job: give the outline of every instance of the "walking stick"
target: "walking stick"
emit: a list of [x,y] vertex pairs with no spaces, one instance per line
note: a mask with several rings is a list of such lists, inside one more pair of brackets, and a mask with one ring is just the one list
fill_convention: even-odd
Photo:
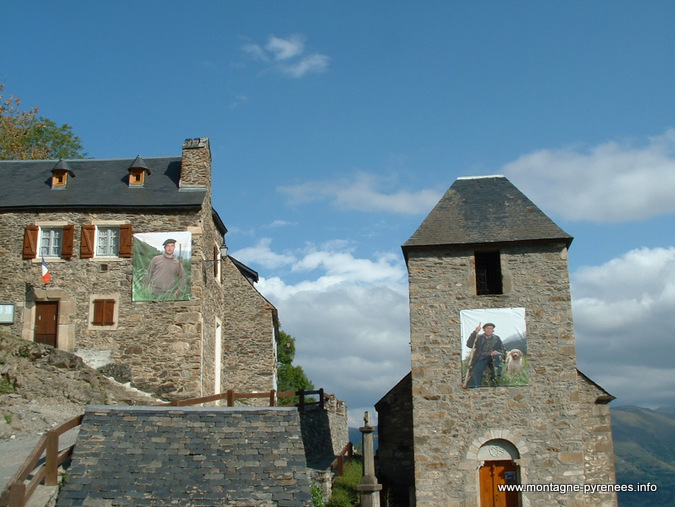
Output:
[[[477,331],[469,358],[466,376],[463,383],[463,388],[467,388],[472,373],[473,365],[473,359],[475,352],[478,340],[478,333]],[[479,326],[480,328],[480,323]]]

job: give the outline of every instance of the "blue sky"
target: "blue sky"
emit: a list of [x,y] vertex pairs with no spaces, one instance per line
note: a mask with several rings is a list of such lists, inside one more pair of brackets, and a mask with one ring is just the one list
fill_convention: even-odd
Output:
[[407,277],[400,248],[457,176],[504,174],[575,239],[569,253],[579,368],[618,398],[613,404],[635,404],[651,408],[675,404],[675,369],[669,357],[675,300],[674,191],[675,187],[675,30],[675,4],[666,1],[430,2],[219,2],[38,2],[29,0],[6,7],[0,20],[0,81],[28,107],[37,106],[46,118],[71,125],[91,158],[125,158],[179,155],[184,138],[209,136],[213,155],[214,204],[228,228],[227,241],[233,255],[261,273],[258,289],[278,307],[283,329],[297,338],[297,361],[315,383],[347,401],[354,422],[409,371]]

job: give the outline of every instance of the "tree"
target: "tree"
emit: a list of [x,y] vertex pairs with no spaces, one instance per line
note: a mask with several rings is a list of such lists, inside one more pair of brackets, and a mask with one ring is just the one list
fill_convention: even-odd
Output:
[[58,125],[53,121],[38,115],[38,106],[28,110],[20,110],[21,99],[10,95],[6,100],[3,94],[4,88],[4,83],[0,83],[0,160],[10,160],[74,158],[84,158],[87,154],[82,152],[81,139],[73,134],[72,127],[67,124]]
[[[292,362],[294,358],[296,349],[295,344],[295,338],[281,330],[280,333],[280,340],[277,349],[277,388],[279,392],[306,390],[313,390],[315,385],[308,379],[301,366],[293,366]],[[282,405],[295,404],[299,402],[298,396],[286,398],[280,398],[278,402]]]

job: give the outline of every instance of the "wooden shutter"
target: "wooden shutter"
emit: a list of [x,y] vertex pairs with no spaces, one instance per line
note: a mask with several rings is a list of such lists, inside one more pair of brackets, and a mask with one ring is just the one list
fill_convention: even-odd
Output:
[[119,253],[119,257],[125,257],[127,258],[132,257],[133,239],[132,226],[129,224],[120,225],[120,236]]
[[93,320],[92,324],[106,326],[114,325],[114,311],[115,299],[95,299],[93,302],[94,305]]
[[71,258],[73,254],[74,232],[74,225],[65,225],[63,228],[63,232],[61,250],[61,258],[67,259]]
[[25,228],[23,251],[23,259],[37,258],[37,244],[39,227],[34,225],[30,225]]
[[81,228],[81,243],[80,258],[93,258],[94,254],[96,226],[94,225],[83,225]]

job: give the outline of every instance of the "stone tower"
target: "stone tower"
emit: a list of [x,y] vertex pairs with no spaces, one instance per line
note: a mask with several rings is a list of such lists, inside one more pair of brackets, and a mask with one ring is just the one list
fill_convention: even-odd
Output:
[[[608,401],[614,398],[577,370],[567,256],[572,239],[503,176],[458,178],[403,247],[409,275],[412,383],[400,383],[412,392],[389,394],[381,401],[395,399],[404,407],[408,395],[412,400],[412,447],[414,458],[414,483],[411,503],[421,506],[467,506],[616,505],[615,493],[584,492],[584,485],[615,483]],[[526,485],[535,491],[507,493],[499,490],[503,484]],[[380,449],[386,454],[391,435],[380,435]],[[379,413],[387,429],[386,413]]]

